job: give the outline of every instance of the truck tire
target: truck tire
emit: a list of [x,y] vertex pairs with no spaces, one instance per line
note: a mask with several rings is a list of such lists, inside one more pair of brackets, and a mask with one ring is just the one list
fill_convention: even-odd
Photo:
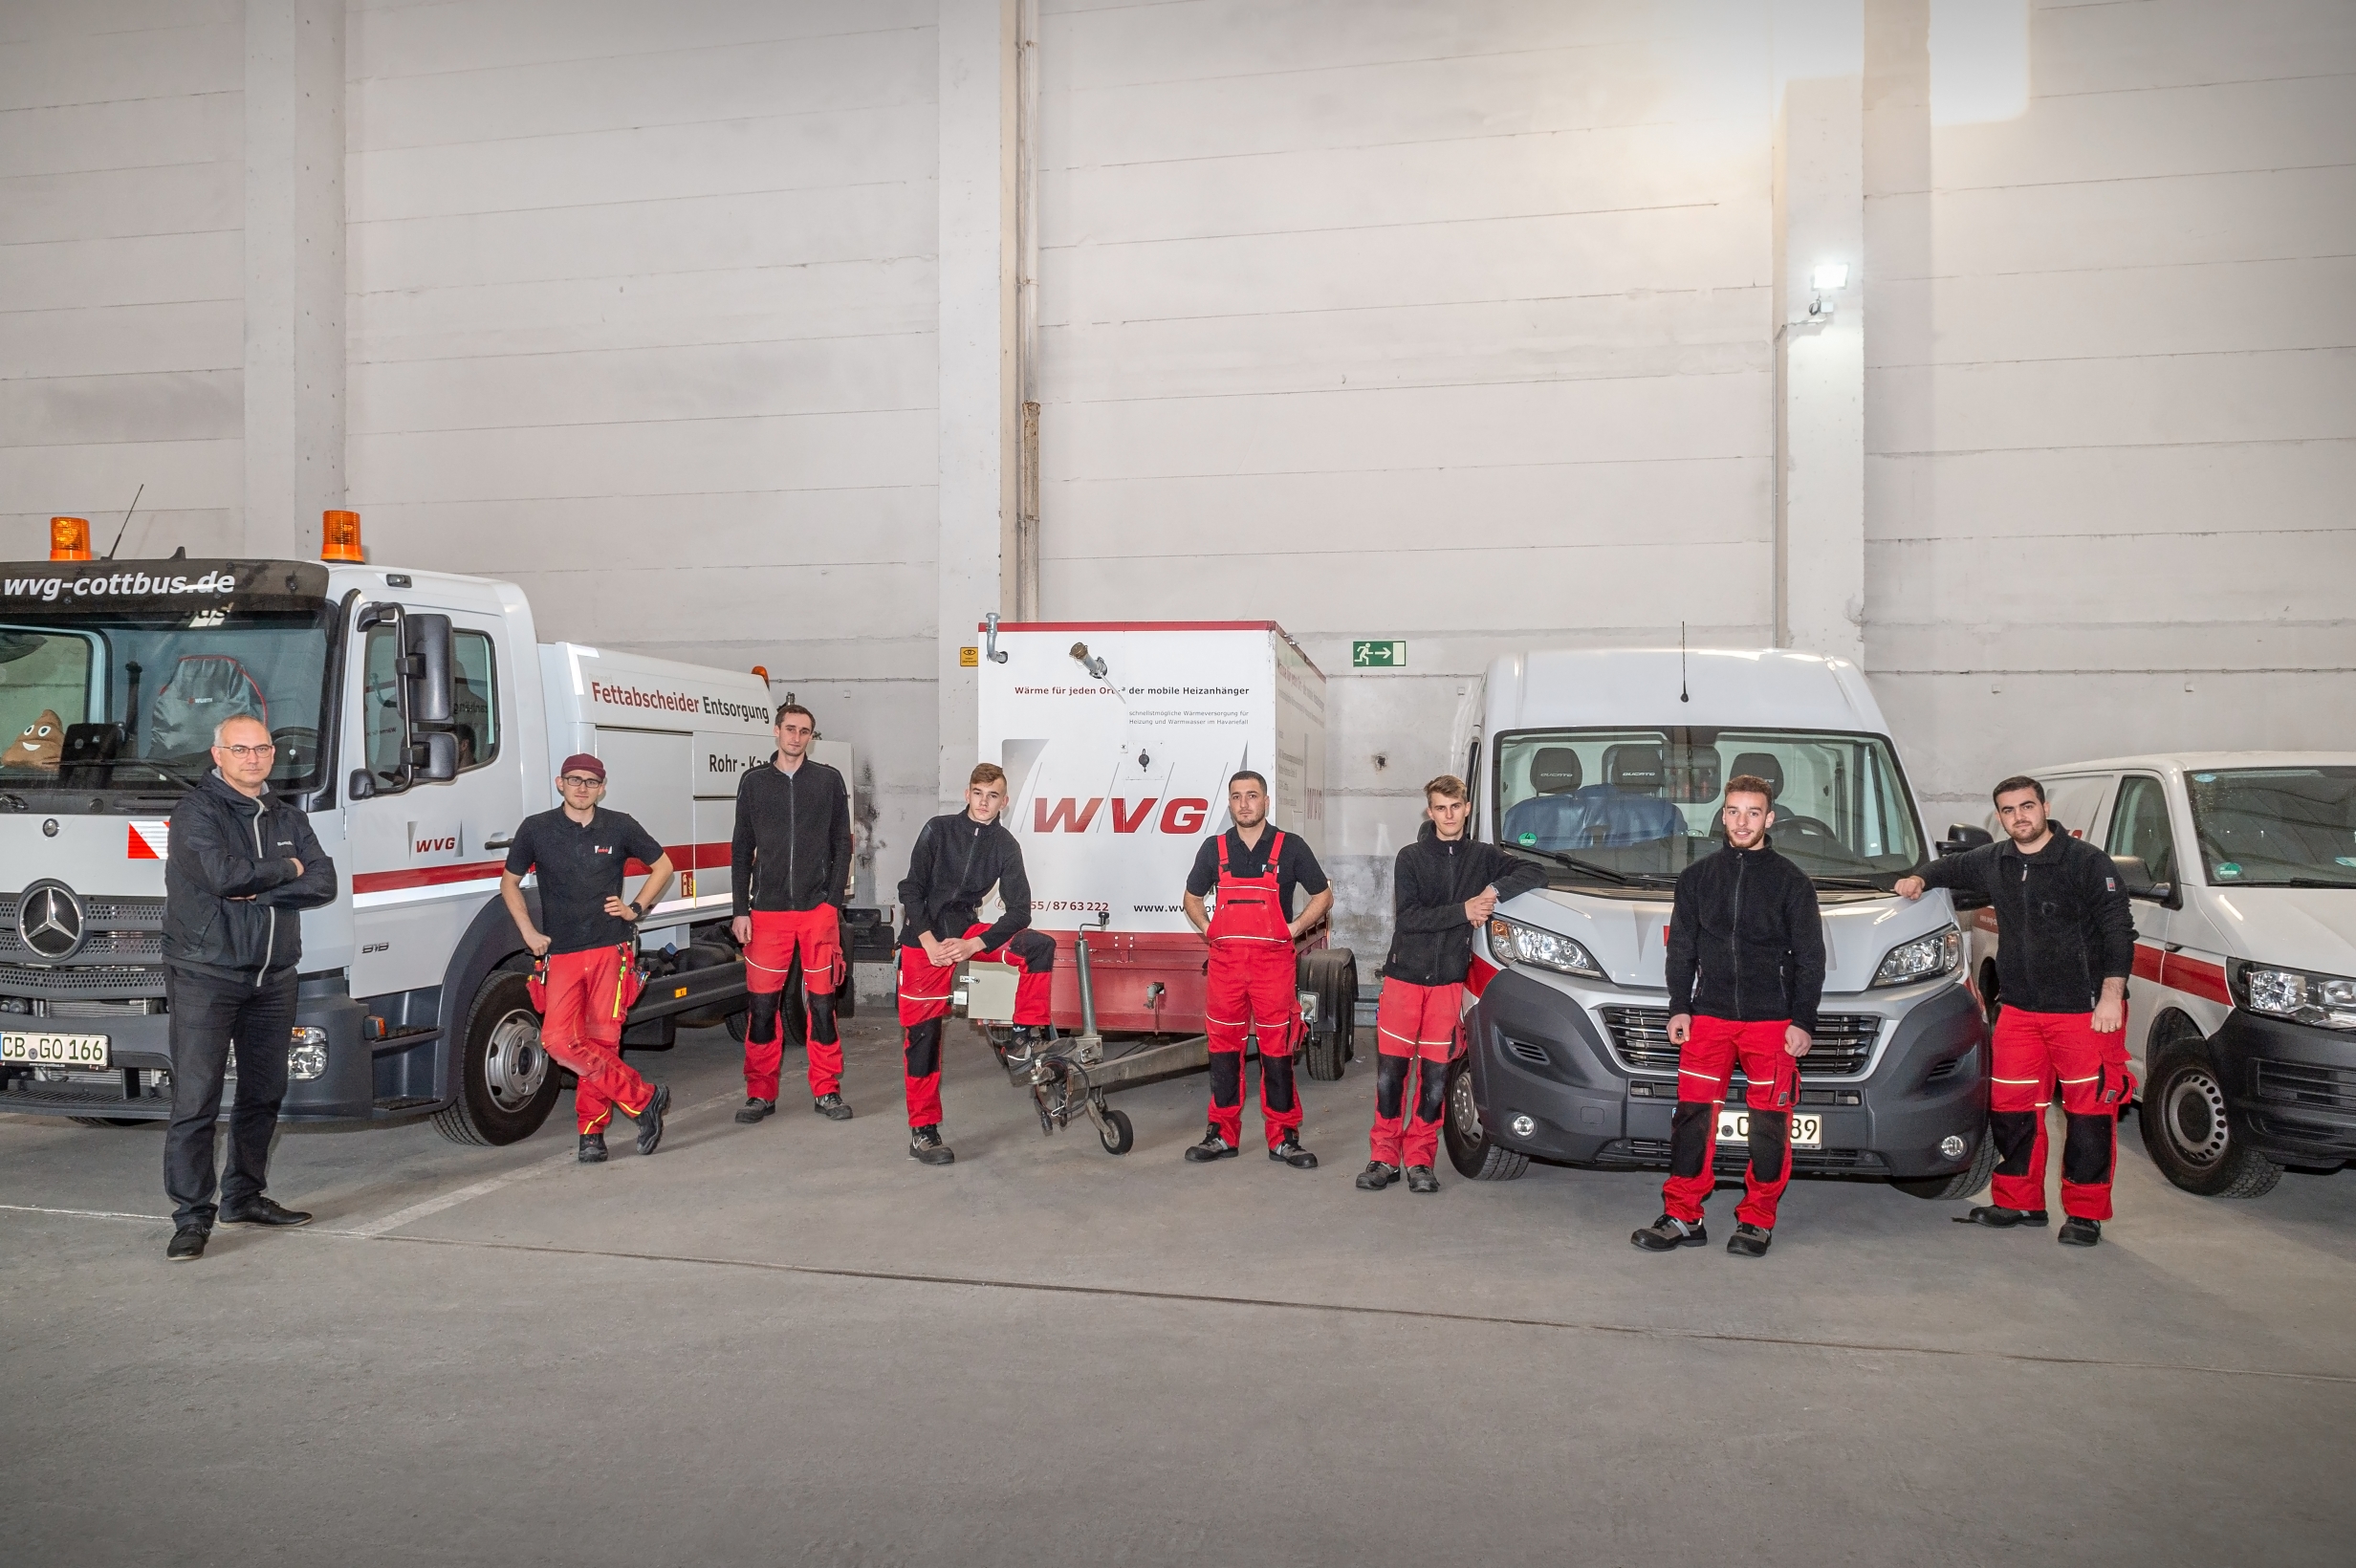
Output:
[[1447,1083],[1442,1136],[1451,1163],[1459,1174],[1468,1180],[1502,1181],[1519,1178],[1529,1165],[1528,1156],[1500,1147],[1487,1136],[1474,1101],[1469,1057],[1459,1057],[1451,1067]]
[[516,1143],[539,1129],[561,1095],[561,1074],[539,1043],[539,1017],[532,1007],[526,975],[503,969],[489,974],[476,993],[458,1044],[458,1093],[452,1105],[435,1114],[434,1124],[447,1138],[461,1143],[497,1146]]
[[1322,1081],[1339,1081],[1352,1054],[1357,987],[1355,958],[1352,950],[1328,948],[1303,954],[1297,978],[1297,989],[1314,993],[1318,1000],[1318,1018],[1301,1052],[1309,1078]]
[[2236,1124],[2222,1082],[2199,1035],[2179,1034],[2164,1049],[2153,1053],[2151,1083],[2143,1091],[2140,1122],[2145,1147],[2162,1173],[2178,1188],[2202,1196],[2243,1199],[2262,1196],[2278,1184],[2283,1168],[2250,1147]]
[[1952,1176],[1892,1181],[1891,1186],[1919,1198],[1939,1201],[1955,1201],[1971,1197],[1987,1187],[1993,1176],[1997,1157],[1993,1134],[1984,1132],[1968,1168]]

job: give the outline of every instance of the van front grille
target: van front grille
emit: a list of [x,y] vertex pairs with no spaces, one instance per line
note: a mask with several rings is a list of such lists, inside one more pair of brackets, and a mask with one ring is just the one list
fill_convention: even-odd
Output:
[[[1820,1015],[1810,1053],[1799,1062],[1801,1078],[1842,1078],[1863,1074],[1870,1060],[1884,1020],[1877,1014],[1828,1013]],[[1669,1011],[1664,1008],[1611,1006],[1601,1010],[1613,1048],[1625,1065],[1638,1071],[1674,1072],[1678,1066],[1679,1049],[1668,1040]]]

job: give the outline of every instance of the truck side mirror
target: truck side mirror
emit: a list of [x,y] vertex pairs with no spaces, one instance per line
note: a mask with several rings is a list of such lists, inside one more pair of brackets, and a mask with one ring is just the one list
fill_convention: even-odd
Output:
[[1949,826],[1946,838],[1935,845],[1938,854],[1943,857],[1957,855],[1993,842],[1993,836],[1986,829],[1967,824],[1956,823]]
[[409,753],[409,760],[414,776],[429,782],[442,782],[453,779],[458,772],[458,737],[449,730],[420,730],[415,733]]
[[[454,722],[451,622],[447,615],[414,614],[403,618],[404,646],[403,677],[408,686],[408,717],[413,725],[441,728]],[[451,774],[428,775],[447,778]]]

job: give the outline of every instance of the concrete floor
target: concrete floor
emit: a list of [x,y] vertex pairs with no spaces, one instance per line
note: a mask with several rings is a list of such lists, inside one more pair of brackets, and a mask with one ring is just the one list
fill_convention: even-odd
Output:
[[165,1266],[158,1129],[98,1130],[0,1117],[0,1550],[12,1563],[2337,1563],[2356,1560],[2356,1176],[2290,1178],[2258,1203],[2203,1202],[2162,1183],[2127,1129],[2116,1223],[2094,1252],[1949,1224],[1959,1209],[1865,1184],[1795,1183],[1769,1259],[1637,1253],[1625,1234],[1658,1211],[1656,1177],[1538,1168],[1515,1184],[1447,1183],[1437,1199],[1356,1192],[1372,1075],[1306,1087],[1307,1141],[1327,1162],[1306,1176],[1248,1157],[1203,1170],[1179,1160],[1200,1127],[1201,1078],[1123,1093],[1139,1147],[1114,1160],[1084,1128],[1042,1140],[1027,1105],[956,1025],[945,1092],[958,1165],[938,1172],[906,1160],[889,1026],[863,1016],[851,1036],[848,1125],[798,1112],[739,1129],[734,1049],[714,1032],[637,1062],[675,1087],[675,1123],[657,1158],[574,1166],[568,1103],[534,1140],[499,1151],[453,1146],[425,1126],[280,1138],[272,1192],[320,1216],[297,1234],[222,1230],[200,1264]]

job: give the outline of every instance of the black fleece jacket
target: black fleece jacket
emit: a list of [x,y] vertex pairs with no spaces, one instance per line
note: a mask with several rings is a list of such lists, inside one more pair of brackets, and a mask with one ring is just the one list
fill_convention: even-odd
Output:
[[774,752],[770,762],[746,773],[739,783],[731,854],[732,914],[744,915],[752,911],[809,911],[830,902],[840,906],[845,900],[852,846],[847,790],[839,771],[808,757],[791,775],[775,768]]
[[1494,884],[1501,902],[1543,884],[1545,878],[1539,866],[1468,837],[1443,841],[1428,820],[1413,842],[1399,851],[1394,867],[1394,935],[1382,973],[1385,978],[1426,987],[1462,983],[1471,962],[1472,928],[1464,911],[1465,902]]
[[993,951],[1031,924],[1031,895],[1018,840],[998,822],[978,823],[963,811],[930,818],[920,832],[911,853],[908,871],[897,889],[904,915],[900,947],[922,948],[921,932],[929,931],[937,941],[961,938],[977,920],[980,904],[995,884],[1005,912],[981,937],[985,951]]
[[1727,846],[1689,865],[1677,880],[1666,955],[1670,1012],[1745,1022],[1785,1020],[1813,1034],[1816,1027],[1826,964],[1819,902],[1813,883],[1796,865],[1773,850],[1771,838],[1751,851]]
[[2069,1013],[2091,1013],[2105,978],[2126,979],[2132,971],[2135,933],[2131,904],[2110,858],[2098,847],[2057,829],[2041,851],[2026,856],[2008,838],[1933,862],[1920,874],[1929,886],[1975,890],[1990,898],[1998,925],[1998,991],[2002,1002],[2027,1012]]
[[170,816],[163,954],[167,967],[221,979],[255,984],[294,969],[301,955],[299,910],[333,903],[338,891],[337,868],[321,849],[302,810],[282,796],[267,792],[258,799],[242,795],[214,771],[176,805]]

